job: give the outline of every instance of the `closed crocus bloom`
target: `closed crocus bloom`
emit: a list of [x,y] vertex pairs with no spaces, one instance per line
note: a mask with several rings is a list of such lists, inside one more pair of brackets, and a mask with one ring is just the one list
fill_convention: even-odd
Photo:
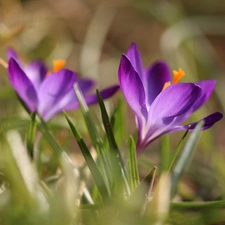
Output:
[[[74,91],[73,85],[77,83],[88,105],[98,102],[96,94],[90,94],[96,83],[90,79],[81,79],[77,77],[76,73],[68,69],[64,69],[65,62],[62,60],[53,61],[53,69],[49,70],[43,62],[38,60],[25,65],[17,55],[13,49],[8,49],[8,73],[10,82],[18,95],[31,113],[35,111],[46,121],[47,121],[60,112],[64,110],[73,110],[79,107],[78,101]],[[104,100],[114,94],[119,88],[117,84],[99,92]]]
[[[172,82],[170,71],[168,66],[164,61],[159,61],[150,66],[146,69],[143,67],[141,57],[135,44],[133,43],[130,47],[127,53],[122,55],[119,68],[119,81],[122,92],[127,102],[135,114],[138,128],[137,155],[140,155],[143,151],[145,147],[157,138],[164,134],[180,130],[185,130],[189,128],[190,131],[194,129],[197,123],[197,122],[185,125],[180,125],[190,117],[192,113],[201,107],[209,98],[215,86],[215,80],[206,80],[195,83],[177,83],[185,73],[181,69],[173,72],[174,78]],[[208,129],[216,122],[223,118],[223,114],[216,112],[202,119],[204,122],[202,129]]]

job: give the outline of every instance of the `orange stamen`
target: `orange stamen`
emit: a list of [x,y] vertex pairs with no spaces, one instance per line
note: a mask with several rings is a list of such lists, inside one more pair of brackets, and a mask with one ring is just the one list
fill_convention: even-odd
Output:
[[[178,71],[174,70],[173,71],[174,78],[172,83],[175,84],[177,84],[181,78],[185,75],[185,73],[180,67]],[[162,90],[164,90],[169,86],[171,85],[171,82],[169,81],[165,83]]]
[[169,81],[165,83],[162,90],[164,90],[169,86],[171,85],[171,82]]
[[58,72],[60,70],[65,66],[66,62],[67,61],[63,60],[59,59],[61,60],[54,60],[52,61],[53,65],[53,69],[48,71],[46,75],[47,76],[48,76],[52,73],[54,72]]
[[181,78],[185,75],[185,73],[180,67],[178,71],[174,70],[173,71],[174,79],[173,84],[174,84],[178,83]]
[[57,72],[62,69],[65,65],[66,64],[65,60],[53,60],[53,72]]

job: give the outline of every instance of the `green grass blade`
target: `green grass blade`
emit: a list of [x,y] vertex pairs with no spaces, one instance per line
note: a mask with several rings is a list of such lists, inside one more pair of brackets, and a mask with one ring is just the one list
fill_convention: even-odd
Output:
[[120,98],[114,111],[110,119],[112,127],[113,132],[115,137],[116,143],[117,143],[119,147],[121,143],[126,136],[126,128],[125,117],[126,113],[125,112],[125,108],[123,102],[124,101]]
[[113,132],[109,118],[103,101],[98,90],[97,91],[97,95],[101,112],[103,122],[104,126],[107,136],[110,148],[117,152],[118,156],[120,159],[122,163],[123,163],[120,152],[119,151]]
[[170,160],[170,154],[171,156],[170,149],[170,139],[169,135],[163,135],[161,139],[162,143],[161,150],[161,171],[167,171],[169,166]]
[[171,205],[172,208],[178,210],[201,210],[210,209],[214,210],[220,208],[225,208],[225,201],[223,200],[219,200],[221,201],[202,201],[196,202],[198,201],[192,202],[172,202]]
[[[105,129],[109,145],[109,148],[112,154],[113,157],[113,154],[118,163],[115,164],[119,165],[119,170],[122,170],[117,174],[121,174],[124,182],[127,195],[130,195],[130,189],[128,181],[127,174],[125,169],[123,160],[120,152],[115,139],[111,125],[104,103],[98,90],[96,91],[98,99],[102,117],[103,124]],[[118,169],[116,166],[114,169]]]
[[129,178],[131,190],[132,191],[139,185],[140,181],[138,169],[137,159],[136,146],[135,142],[132,136],[130,136],[128,143],[129,144],[128,159],[128,160]]
[[150,173],[142,180],[136,188],[137,189],[134,189],[129,197],[128,202],[131,202],[129,203],[137,205],[139,212],[143,214],[144,211],[147,203],[148,203],[149,199],[149,194],[151,195],[152,190],[155,178],[157,168],[158,167],[154,166]]
[[105,198],[109,198],[110,194],[107,189],[102,176],[94,160],[81,136],[70,119],[66,113],[65,114],[66,118],[68,123],[75,138],[76,139],[79,146],[85,159],[88,166],[92,174],[103,200],[105,200]]
[[143,183],[147,185],[149,185],[151,182],[152,184],[152,182],[154,178],[154,174],[156,173],[157,169],[157,168],[155,165],[150,172],[144,179],[141,183]]
[[29,153],[31,157],[32,158],[33,158],[34,150],[34,143],[36,134],[37,126],[36,116],[36,112],[35,112],[31,114],[31,120],[30,122],[28,131],[27,136],[27,148]]
[[184,147],[182,152],[180,153],[179,158],[178,158],[173,170],[172,171],[172,184],[171,193],[172,197],[175,193],[176,191],[177,184],[180,178],[191,161],[194,153],[195,147],[196,145],[201,132],[201,127],[202,129],[203,122],[199,122],[194,130],[191,134]]
[[170,171],[172,167],[173,166],[176,159],[183,145],[185,138],[186,138],[189,131],[189,129],[187,129],[184,134],[180,141],[179,142],[173,155],[170,163],[168,171]]
[[75,83],[74,88],[75,92],[79,102],[83,116],[85,120],[86,126],[90,135],[93,144],[94,144],[98,157],[98,161],[102,175],[108,190],[110,192],[111,187],[113,182],[112,177],[112,173],[111,168],[112,166],[110,161],[110,157],[108,157],[107,152],[108,152],[106,148],[105,148],[102,140],[97,129],[95,124],[92,119],[89,112],[89,109],[81,92],[78,85],[76,84]]
[[89,109],[81,92],[77,84],[75,84],[74,87],[75,92],[80,105],[81,110],[85,120],[86,125],[90,135],[92,141],[94,145],[102,145],[101,140],[98,135],[99,132],[98,131],[96,127],[94,122],[93,122],[89,112]]
[[[154,166],[148,175],[142,180],[134,191],[135,192],[139,192],[139,190],[144,189],[145,194],[146,196],[146,193],[149,189],[149,188],[154,181],[157,169],[157,168],[158,167]],[[145,199],[147,197],[145,196],[144,196]]]
[[45,139],[46,139],[51,146],[55,154],[58,161],[60,162],[62,153],[63,153],[63,151],[56,141],[55,140],[54,138],[50,133],[45,123],[45,122],[40,119],[37,123],[37,126],[40,131]]

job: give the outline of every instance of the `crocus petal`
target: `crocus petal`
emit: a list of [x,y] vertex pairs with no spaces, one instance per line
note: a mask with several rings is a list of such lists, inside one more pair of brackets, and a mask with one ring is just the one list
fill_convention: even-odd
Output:
[[144,71],[143,70],[142,60],[139,52],[137,47],[135,43],[132,43],[128,50],[126,54],[127,57],[131,63],[134,69],[139,75],[142,80],[142,75]]
[[[109,87],[100,91],[100,94],[103,100],[104,99],[111,97],[117,90],[118,92],[119,87],[118,85],[114,85],[114,86]],[[71,99],[71,100],[69,104],[68,103],[64,110],[73,110],[79,108],[79,106],[80,106],[74,90],[70,97]],[[84,95],[84,98],[87,105],[89,105],[94,104],[98,102],[98,99],[96,94],[91,94],[93,95],[88,95],[86,96]],[[82,91],[81,88],[80,91]],[[81,93],[85,94],[83,92]]]
[[80,91],[84,94],[85,94],[92,90],[95,84],[95,82],[91,79],[78,79],[77,81]]
[[199,86],[192,83],[179,83],[181,84],[172,85],[167,88],[159,94],[153,103],[150,109],[149,114],[148,122],[146,126],[147,133],[144,137],[145,141],[149,142],[159,136],[171,129],[171,127],[178,125],[187,119],[191,115],[192,111],[192,107],[201,94],[201,89]]
[[58,102],[57,100],[57,104],[56,104],[42,116],[45,121],[47,121],[53,117],[55,115],[59,113],[64,110],[71,110],[79,108],[79,104],[78,101],[74,102],[75,97],[76,99],[75,93],[73,88],[70,89]]
[[60,110],[64,110],[63,109],[61,104],[59,109],[59,103],[67,93],[73,89],[73,84],[75,83],[76,79],[76,74],[70,70],[64,69],[56,73],[53,73],[49,75],[49,76],[45,78],[41,86],[40,86],[38,95],[39,99],[38,111],[42,116],[45,120],[49,119],[49,115],[53,115],[52,111],[54,114]]
[[154,100],[159,94],[162,90],[166,82],[171,81],[171,77],[170,70],[168,66],[165,62],[161,61],[155,63],[146,70],[145,79],[146,87],[147,99],[148,105],[151,105]]
[[[151,106],[149,113],[149,121],[151,125],[155,124],[156,125],[163,125],[163,126],[171,124],[174,120],[174,118],[179,117],[177,116],[182,116],[186,113],[189,112],[193,105],[198,99],[201,94],[201,89],[199,86],[192,83],[180,83],[175,85],[171,85],[161,92],[157,97]],[[178,123],[182,122],[183,121],[179,121]]]
[[24,102],[25,104],[31,112],[35,111],[37,106],[38,102],[37,94],[33,85],[29,79],[20,67],[16,61],[12,58],[9,61],[8,70],[9,78],[12,85],[15,90],[19,96]]
[[203,130],[205,130],[212,127],[215,123],[219,121],[223,118],[223,114],[219,112],[214,112],[216,113],[213,113],[202,119],[196,122],[184,125],[185,126],[174,126],[170,128],[172,129],[166,131],[169,132],[173,132],[182,130],[186,130],[189,129],[189,131],[193,131],[198,123],[201,121],[205,121],[204,122],[202,129]]
[[[193,123],[183,126],[179,125],[189,118],[193,112],[200,108],[209,98],[215,86],[215,81],[213,80],[202,81],[197,83],[182,83],[169,85],[164,91],[163,88],[167,82],[171,82],[171,76],[169,66],[164,62],[157,62],[145,70],[143,68],[140,54],[135,43],[133,43],[129,49],[126,55],[122,55],[118,74],[120,86],[127,102],[136,115],[136,121],[138,129],[137,154],[139,155],[149,143],[164,134],[172,131],[187,129],[188,125],[191,130],[193,130],[197,123]],[[214,113],[203,119],[204,121],[204,125],[202,129],[207,129],[224,116],[220,113]]]
[[211,114],[197,122],[191,123],[184,126],[173,126],[168,129],[165,130],[161,133],[156,136],[149,138],[151,139],[138,140],[137,147],[137,155],[140,155],[143,151],[145,147],[160,136],[164,134],[173,132],[177,131],[186,130],[189,128],[189,131],[193,131],[196,126],[200,121],[204,121],[204,123],[202,129],[203,130],[209,129],[210,128],[217,122],[223,118],[223,114],[219,112],[214,112],[216,113]]
[[211,95],[213,90],[214,90],[216,82],[215,80],[204,80],[206,81],[201,81],[197,83],[196,84],[200,86],[202,91],[202,93],[200,97],[196,103],[195,103],[193,107],[193,111],[195,111],[201,107],[201,106],[205,104],[205,103]]
[[19,57],[18,56],[14,50],[13,48],[8,48],[7,51],[7,57],[8,61],[12,58],[16,61],[18,62],[19,61]]
[[201,89],[199,86],[192,83],[181,83],[179,84],[171,85],[164,90],[157,96],[155,100],[151,106],[149,113],[148,121],[145,127],[141,132],[139,129],[139,136],[137,146],[137,153],[141,154],[145,147],[154,140],[160,136],[171,131],[175,125],[177,126],[184,121],[189,118],[193,110],[192,107],[197,100],[201,94]]
[[[223,114],[219,112],[214,112],[216,113],[211,114],[197,122],[191,123],[184,126],[182,127],[181,125],[181,130],[182,128],[184,129],[188,129],[188,127],[190,131],[194,130],[195,126],[196,128],[197,123],[201,122],[199,121],[204,121],[204,126],[203,124],[202,130],[208,129],[209,128],[213,126],[214,124],[215,123],[219,121],[223,118]],[[177,129],[176,127],[175,129]]]
[[143,117],[147,120],[146,100],[145,91],[141,80],[138,74],[134,69],[131,63],[125,55],[122,55],[122,57],[120,63],[118,74],[119,74],[119,79],[120,87],[126,99],[126,100],[136,115],[136,116],[140,118]]
[[41,61],[38,61],[38,60],[30,63],[29,65],[25,66],[24,67],[24,71],[29,78],[33,84],[37,92],[42,82],[46,76],[48,70],[45,64]]
[[[105,89],[104,89],[99,92],[102,98],[102,99],[106,99],[110,97],[116,92],[119,90],[119,86],[118,85],[114,85],[109,87]],[[96,94],[92,94],[94,95],[85,96],[85,100],[88,105],[94,104],[98,102],[98,99]]]

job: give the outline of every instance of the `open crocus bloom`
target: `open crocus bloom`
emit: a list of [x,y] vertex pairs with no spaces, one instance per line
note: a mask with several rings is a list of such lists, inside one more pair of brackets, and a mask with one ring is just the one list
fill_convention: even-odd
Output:
[[[40,116],[46,121],[50,119],[55,115],[63,110],[72,110],[78,108],[79,104],[73,88],[74,83],[78,83],[80,90],[83,94],[87,104],[93,104],[97,102],[97,96],[94,94],[89,94],[94,87],[94,81],[90,79],[78,79],[75,72],[67,69],[63,69],[64,64],[63,60],[55,61],[53,70],[49,71],[45,64],[41,61],[34,61],[26,65],[21,61],[13,49],[8,49],[8,73],[10,81],[13,87],[30,112],[37,111]],[[104,100],[114,94],[118,90],[119,86],[115,85],[99,92]]]
[[[184,75],[182,70],[174,71],[174,81],[172,82],[169,68],[165,62],[159,61],[145,69],[144,70],[139,52],[134,42],[130,47],[127,53],[122,55],[119,68],[119,81],[121,89],[127,102],[135,114],[138,128],[137,154],[140,155],[148,144],[165,133],[188,129],[192,130],[196,127],[197,122],[182,126],[181,124],[190,117],[191,114],[202,106],[209,98],[215,86],[215,80],[206,80],[195,83],[177,83],[180,78]],[[209,128],[223,117],[222,113],[216,112],[202,119],[204,121],[203,130]]]

